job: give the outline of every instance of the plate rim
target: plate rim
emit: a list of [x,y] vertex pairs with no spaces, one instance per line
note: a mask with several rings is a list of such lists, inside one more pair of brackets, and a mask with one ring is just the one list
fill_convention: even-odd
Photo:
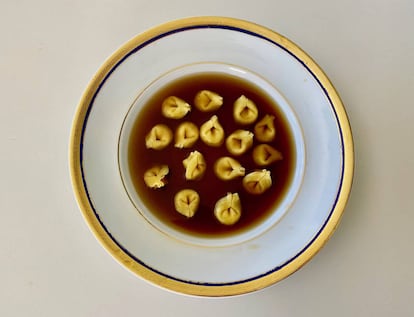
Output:
[[[289,39],[270,29],[252,22],[230,17],[202,16],[185,18],[164,23],[149,29],[137,35],[119,47],[101,66],[89,82],[80,100],[75,113],[70,134],[69,149],[69,164],[70,174],[73,190],[80,210],[90,229],[101,245],[121,264],[135,274],[153,284],[177,293],[191,295],[215,297],[237,295],[248,293],[267,287],[285,278],[295,272],[312,259],[327,242],[338,226],[350,194],[354,171],[354,148],[351,128],[345,108],[334,86],[319,65],[304,51]],[[343,174],[334,207],[325,223],[312,241],[295,257],[287,264],[253,280],[248,280],[243,283],[220,285],[196,284],[169,278],[150,269],[139,263],[116,243],[99,220],[90,203],[82,175],[81,147],[84,124],[90,110],[90,105],[96,93],[105,80],[121,61],[134,52],[141,45],[151,40],[184,28],[198,28],[203,27],[234,28],[257,36],[275,43],[293,56],[307,68],[319,83],[329,100],[335,112],[342,137]]]

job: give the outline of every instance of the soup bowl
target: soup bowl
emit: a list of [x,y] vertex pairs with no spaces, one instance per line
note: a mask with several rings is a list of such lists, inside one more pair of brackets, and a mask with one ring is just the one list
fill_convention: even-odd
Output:
[[[189,65],[185,65],[170,71],[158,78],[147,87],[141,91],[129,110],[126,116],[121,130],[118,150],[120,173],[126,190],[132,202],[144,218],[162,232],[181,241],[202,246],[227,246],[233,244],[242,243],[255,237],[269,229],[282,218],[293,202],[299,190],[305,168],[305,150],[302,131],[293,109],[282,95],[266,80],[248,70],[232,65],[221,63],[202,62]],[[145,202],[140,195],[135,186],[136,178],[143,182],[143,173],[137,176],[135,170],[131,170],[130,165],[131,157],[130,153],[131,142],[146,142],[143,136],[141,140],[131,140],[131,134],[141,113],[149,100],[166,86],[178,80],[188,77],[190,81],[196,76],[201,76],[205,74],[212,76],[229,76],[243,80],[264,93],[272,100],[286,121],[291,131],[293,143],[292,164],[292,181],[286,181],[288,189],[279,203],[271,206],[267,216],[260,222],[236,234],[220,234],[216,232],[208,235],[194,234],[180,230],[173,226],[174,220],[182,218],[186,225],[192,221],[179,215],[169,208],[163,212],[175,214],[170,223],[163,221],[151,211],[151,201]],[[206,181],[206,187],[223,185],[222,195],[227,194],[226,182],[219,181],[215,182],[210,179],[200,179],[198,182]],[[187,156],[189,151],[198,151],[197,143],[188,150],[180,149],[167,156],[177,156],[184,152]],[[206,149],[215,152],[221,150],[223,158],[230,155],[223,145],[219,147],[211,147]],[[245,195],[254,201],[253,205],[255,209],[260,205],[261,195]],[[161,102],[156,102],[149,111],[161,112]],[[188,115],[181,120],[175,119],[165,120],[168,124],[177,122],[188,122]],[[220,111],[210,111],[201,113],[205,119]],[[211,195],[211,188],[207,188],[205,195],[201,198],[202,202]],[[166,191],[158,190],[158,197],[148,198],[154,200],[162,198]],[[232,109],[232,103],[225,100],[222,106]],[[162,162],[167,163],[172,160],[162,154]],[[184,178],[183,172],[177,172],[174,177]],[[222,229],[226,232],[234,228],[227,225]],[[207,169],[213,170],[215,164],[207,164]],[[190,181],[183,181],[190,188],[194,182]],[[205,209],[214,219],[213,210]],[[141,155],[150,155],[152,150],[143,152]],[[279,181],[277,173],[275,173],[273,182]],[[227,127],[229,123],[225,121],[223,125],[229,134]],[[254,166],[254,170],[260,170],[262,166]],[[252,148],[245,155],[251,156]],[[140,157],[134,158],[139,165]],[[239,126],[247,131],[247,126]],[[171,209],[173,205],[173,198],[171,198]],[[217,226],[224,227],[218,221]],[[146,191],[142,191],[141,196],[145,195]],[[273,197],[274,201],[280,197]],[[248,211],[254,213],[256,209]],[[204,216],[200,221],[206,220]],[[251,124],[249,129],[253,130]],[[179,171],[185,168],[178,168]],[[239,156],[234,156],[236,160]],[[151,165],[156,163],[151,161]],[[169,184],[165,186],[175,186]]]

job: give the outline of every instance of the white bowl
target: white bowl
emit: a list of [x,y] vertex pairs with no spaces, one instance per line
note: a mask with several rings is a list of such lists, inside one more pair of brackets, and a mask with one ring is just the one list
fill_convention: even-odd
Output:
[[[105,248],[124,266],[146,280],[162,287],[179,293],[208,296],[225,296],[251,292],[273,284],[294,272],[313,257],[324,244],[337,226],[349,195],[353,174],[353,143],[349,123],[341,100],[326,76],[310,57],[288,39],[268,29],[245,21],[218,17],[201,17],[185,19],[164,24],[137,36],[125,44],[108,59],[94,77],[84,93],[74,120],[70,148],[70,166],[74,190],[80,207],[91,229]],[[258,84],[275,98],[285,114],[294,133],[297,156],[295,177],[289,193],[269,219],[253,229],[239,235],[217,239],[198,238],[175,231],[157,221],[145,207],[131,188],[125,156],[128,131],[144,100],[163,84],[186,73],[202,71],[207,69],[220,72],[233,72]]]
[[[232,65],[220,63],[203,62],[183,66],[168,72],[153,82],[147,87],[141,91],[138,97],[134,102],[127,114],[120,133],[119,152],[119,159],[120,171],[126,191],[139,212],[152,224],[164,233],[182,241],[196,245],[221,247],[244,242],[256,237],[266,231],[282,218],[295,199],[300,187],[304,173],[305,161],[305,149],[302,131],[293,109],[275,87],[259,76],[245,69]],[[186,76],[206,73],[223,74],[242,79],[255,85],[267,94],[276,103],[291,129],[295,146],[294,151],[294,175],[288,191],[272,213],[262,222],[246,231],[236,234],[223,237],[210,236],[206,237],[193,235],[173,228],[157,218],[145,204],[137,192],[131,178],[136,176],[130,171],[128,154],[131,132],[142,109],[155,93],[172,82]]]

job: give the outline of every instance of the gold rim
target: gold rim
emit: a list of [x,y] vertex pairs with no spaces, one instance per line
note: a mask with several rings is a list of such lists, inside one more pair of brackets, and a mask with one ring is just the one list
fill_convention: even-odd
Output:
[[[256,24],[238,19],[219,17],[193,17],[166,23],[151,29],[133,38],[116,51],[99,69],[88,85],[81,99],[74,118],[70,139],[69,150],[69,163],[71,178],[76,198],[83,215],[91,230],[100,242],[111,255],[127,268],[139,276],[154,284],[173,291],[186,294],[202,296],[226,296],[242,294],[258,290],[271,285],[285,278],[299,269],[305,264],[322,248],[338,226],[350,193],[354,169],[354,154],[352,134],[347,115],[341,100],[332,84],[318,65],[305,52],[292,42],[278,33]],[[95,93],[112,68],[137,46],[157,36],[174,30],[205,25],[226,26],[249,31],[276,43],[288,51],[303,63],[314,75],[323,87],[333,106],[341,129],[343,141],[343,172],[342,185],[339,191],[335,207],[325,225],[313,242],[300,254],[286,265],[273,272],[258,278],[237,284],[225,285],[204,285],[188,283],[172,279],[157,273],[139,263],[125,252],[113,241],[97,218],[89,200],[83,181],[81,169],[80,150],[83,126],[91,102]]]

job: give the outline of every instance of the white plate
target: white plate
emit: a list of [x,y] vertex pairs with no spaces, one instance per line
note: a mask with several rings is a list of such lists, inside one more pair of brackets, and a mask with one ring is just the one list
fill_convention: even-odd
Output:
[[[324,244],[337,226],[349,195],[353,174],[353,145],[350,127],[344,108],[338,95],[326,76],[310,57],[288,39],[266,28],[245,21],[215,17],[202,17],[185,19],[164,24],[135,37],[120,48],[107,60],[89,84],[81,100],[73,125],[70,149],[70,165],[74,190],[81,209],[91,229],[105,248],[128,269],[150,282],[167,289],[186,294],[209,296],[223,296],[247,293],[270,285],[293,273],[314,256]],[[290,105],[301,128],[305,147],[302,183],[294,201],[290,204],[283,218],[263,233],[252,238],[208,247],[174,238],[155,228],[138,212],[125,190],[119,169],[118,150],[120,132],[126,115],[139,94],[154,80],[177,68],[198,63],[212,63],[232,65],[259,75],[276,88]]]

